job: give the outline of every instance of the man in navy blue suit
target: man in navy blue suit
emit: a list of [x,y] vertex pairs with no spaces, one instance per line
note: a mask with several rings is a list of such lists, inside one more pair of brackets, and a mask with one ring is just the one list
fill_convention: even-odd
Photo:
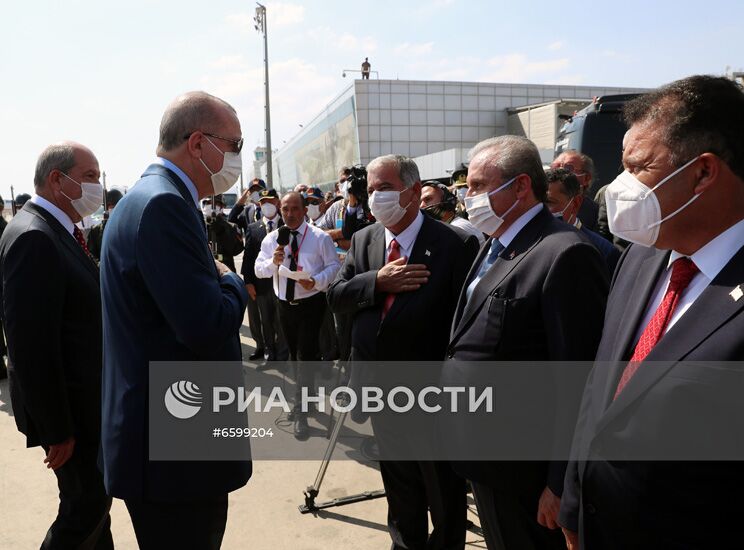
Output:
[[124,499],[131,517],[140,548],[220,548],[226,522],[228,493],[245,485],[251,474],[251,461],[217,462],[152,462],[148,460],[148,378],[150,361],[241,361],[239,333],[248,296],[241,278],[213,259],[207,241],[205,225],[198,205],[201,198],[224,192],[234,184],[240,172],[241,127],[234,109],[222,100],[200,91],[179,96],[167,109],[161,122],[157,157],[111,215],[104,238],[101,264],[104,340],[102,439],[105,484],[110,496]]

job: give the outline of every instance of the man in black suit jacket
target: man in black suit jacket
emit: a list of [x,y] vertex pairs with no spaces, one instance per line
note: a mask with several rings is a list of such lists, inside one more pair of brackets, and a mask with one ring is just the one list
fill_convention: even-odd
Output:
[[[284,225],[280,214],[278,193],[273,189],[266,189],[259,192],[259,201],[262,206],[269,205],[274,208],[263,208],[268,213],[273,213],[272,217],[264,216],[259,220],[246,226],[245,233],[245,248],[241,270],[250,299],[248,306],[249,321],[252,334],[257,343],[256,352],[250,356],[251,360],[265,357],[268,362],[287,360],[288,354],[286,344],[279,323],[273,288],[272,279],[258,278],[254,270],[256,260],[261,249],[261,243],[268,233]],[[270,366],[267,362],[256,367],[260,371],[265,370]]]
[[[491,415],[480,428],[508,446],[509,427],[503,421],[518,422],[538,410],[547,410],[542,422],[529,437],[560,438],[562,434],[553,430],[553,419],[571,414],[571,391],[579,398],[581,387],[564,382],[575,375],[559,371],[553,376],[532,376],[526,385],[530,392],[515,391],[506,369],[491,363],[480,367],[479,361],[588,361],[594,356],[600,335],[608,284],[606,271],[596,249],[571,227],[556,219],[543,204],[546,197],[546,180],[536,147],[524,137],[504,136],[480,142],[471,153],[466,204],[471,220],[478,229],[491,236],[474,263],[460,296],[443,373],[443,385],[469,387],[474,380],[489,381],[500,413]],[[564,543],[556,522],[565,462],[457,462],[454,469],[471,481],[488,549],[560,548]],[[470,420],[463,414],[450,429],[452,433],[463,433],[463,444],[483,434],[469,425]]]
[[[474,256],[474,248],[467,248],[462,238],[445,225],[422,214],[419,210],[421,183],[415,163],[404,157],[390,155],[373,160],[368,166],[368,187],[372,212],[379,222],[354,233],[343,267],[328,292],[329,305],[337,313],[353,314],[351,360],[356,361],[390,362],[391,370],[379,363],[373,370],[353,365],[351,387],[396,385],[407,380],[399,366],[401,361],[440,361],[445,352],[448,330],[462,283]],[[401,461],[381,460],[380,467],[389,507],[388,522],[394,548],[464,548],[466,507],[464,481],[456,477],[447,463],[428,461]],[[394,419],[372,416],[373,426],[383,455],[417,434],[411,433],[412,423],[403,414]],[[392,208],[384,209],[380,205],[385,194],[396,197]],[[427,535],[427,506],[431,514],[434,531]],[[423,375],[437,383],[440,374],[437,370]]]
[[[74,225],[98,207],[103,197],[98,162],[90,150],[74,142],[48,146],[38,159],[34,181],[36,195],[26,203],[9,224],[0,240],[0,258],[2,315],[8,339],[10,391],[16,425],[26,435],[28,447],[42,446],[46,452],[46,467],[53,469],[58,481],[60,504],[57,517],[46,536],[41,548],[112,548],[109,512],[111,500],[105,493],[102,476],[96,465],[100,440],[102,345],[101,305],[98,268],[88,252],[80,229]],[[98,204],[94,199],[96,192],[100,195]]]
[[[626,249],[613,280],[597,361],[585,389],[566,479],[560,520],[572,549],[580,544],[586,549],[665,548],[726,548],[738,545],[743,507],[740,496],[744,487],[742,440],[744,416],[741,393],[743,374],[740,362],[744,357],[744,170],[744,94],[735,83],[725,78],[693,76],[663,87],[628,104],[625,113],[630,129],[624,140],[623,163],[626,169],[605,191],[612,233],[637,243]],[[647,200],[659,208],[644,209]]]

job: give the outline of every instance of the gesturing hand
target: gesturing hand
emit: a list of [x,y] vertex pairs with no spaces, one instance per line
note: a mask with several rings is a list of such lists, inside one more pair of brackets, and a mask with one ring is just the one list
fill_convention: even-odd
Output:
[[72,456],[75,444],[75,439],[71,437],[63,442],[58,444],[50,445],[47,455],[44,461],[48,468],[55,470],[64,465],[70,458]]
[[414,264],[406,265],[407,258],[403,257],[388,263],[377,272],[375,291],[385,293],[399,293],[417,290],[419,288],[428,281],[430,273],[425,264]]
[[285,257],[284,248],[278,245],[273,254],[273,263],[278,266],[282,265],[283,262]]

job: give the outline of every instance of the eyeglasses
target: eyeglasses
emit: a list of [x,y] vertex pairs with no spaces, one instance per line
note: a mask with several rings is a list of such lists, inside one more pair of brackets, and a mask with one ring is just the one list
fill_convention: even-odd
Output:
[[[228,138],[207,132],[199,131],[205,135],[213,138],[218,139],[231,143],[235,146],[235,153],[240,153],[244,142],[243,138],[236,140]],[[184,136],[184,140],[189,139],[194,132],[192,132]]]

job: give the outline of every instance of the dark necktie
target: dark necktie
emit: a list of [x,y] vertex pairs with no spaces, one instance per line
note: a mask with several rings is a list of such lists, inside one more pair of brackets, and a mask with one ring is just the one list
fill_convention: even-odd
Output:
[[82,248],[87,256],[92,259],[92,257],[88,249],[82,230],[78,227],[74,225],[73,234],[74,237],[78,243]]
[[269,220],[268,221],[268,232],[274,231],[273,230],[273,221]]
[[636,372],[645,358],[663,336],[677,306],[680,297],[698,271],[697,266],[687,257],[676,259],[673,265],[669,285],[659,306],[641,335],[630,360],[624,369],[616,390],[614,400],[619,395]]
[[[297,271],[297,262],[298,246],[297,239],[298,231],[291,231],[292,236],[291,245],[291,253],[289,270],[293,271]],[[286,300],[290,302],[294,300],[295,288],[295,281],[288,278],[286,286]]]
[[[387,258],[387,264],[398,259],[401,257],[400,250],[400,246],[398,242],[393,238],[390,244],[390,251]],[[397,295],[393,293],[389,293],[385,298],[382,311],[382,319],[384,319],[387,314],[392,306],[396,296]]]

